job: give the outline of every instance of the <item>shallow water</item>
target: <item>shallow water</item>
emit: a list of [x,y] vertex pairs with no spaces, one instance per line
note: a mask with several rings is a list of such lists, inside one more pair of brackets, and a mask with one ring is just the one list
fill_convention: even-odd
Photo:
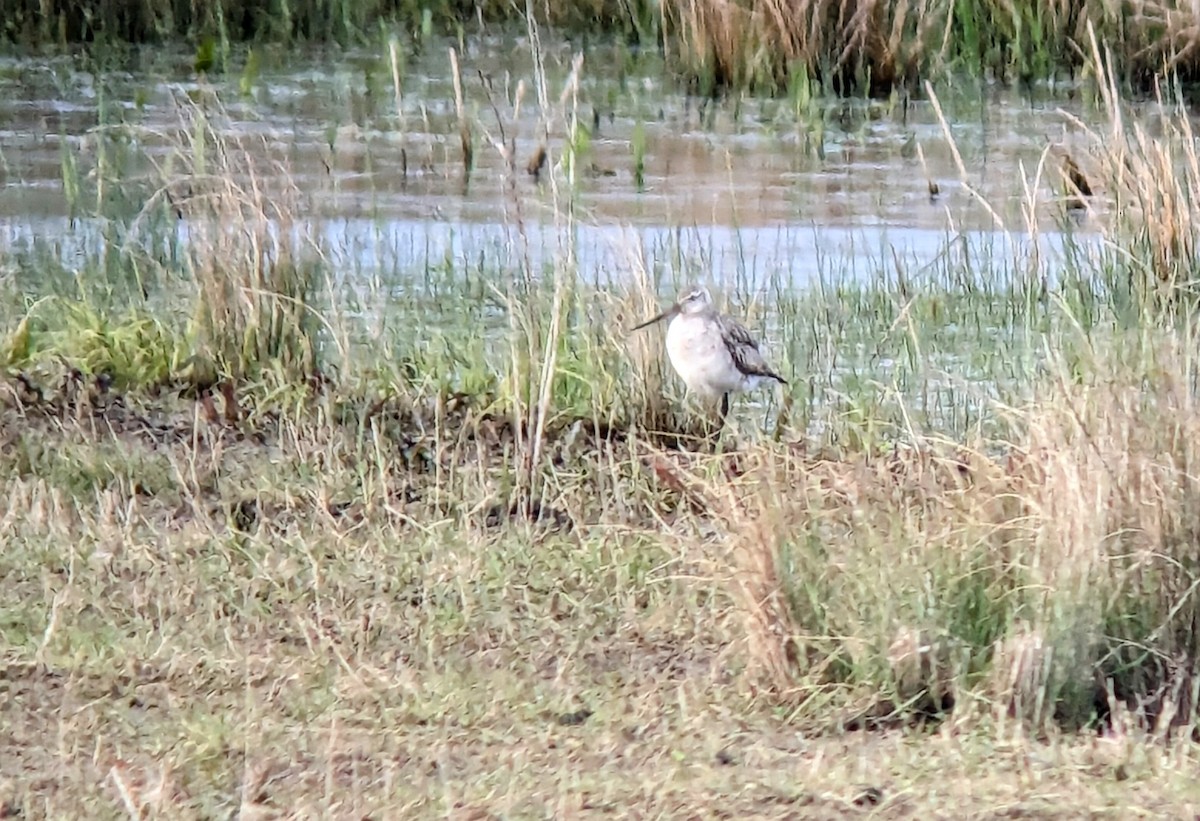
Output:
[[[525,173],[543,121],[526,38],[515,36],[470,41],[461,56],[466,111],[474,126],[475,164],[465,189],[447,41],[431,43],[419,56],[405,55],[399,105],[385,47],[335,55],[263,53],[261,73],[242,78],[240,61],[211,84],[226,111],[214,121],[253,154],[261,183],[268,188],[290,178],[304,195],[302,216],[314,220],[342,268],[401,275],[447,259],[467,261],[487,249],[512,260],[519,251],[513,209],[519,206],[534,263],[553,261],[559,235],[554,220],[569,198],[574,202],[576,254],[585,278],[620,279],[640,263],[653,270],[667,248],[682,249],[691,270],[711,266],[714,278],[753,281],[770,274],[802,285],[820,276],[863,277],[898,264],[919,275],[955,241],[1015,256],[1029,253],[1022,209],[1025,187],[1050,141],[1081,151],[1087,140],[1070,127],[1067,114],[1092,123],[1096,118],[1070,89],[1040,89],[1024,94],[975,85],[938,90],[966,175],[961,179],[950,144],[929,100],[795,102],[746,98],[704,101],[676,89],[658,57],[611,46],[586,46],[577,97],[561,96],[576,48],[565,41],[547,46],[544,56],[553,127],[548,145],[557,183]],[[99,233],[87,217],[98,180],[154,182],[153,163],[164,164],[181,143],[180,99],[205,97],[209,87],[193,77],[187,56],[140,53],[126,70],[99,75],[80,70],[68,60],[0,62],[0,141],[4,184],[0,191],[0,242],[17,249],[33,238],[52,241],[67,260],[95,247]],[[1089,221],[1064,218],[1056,173],[1046,173],[1040,185],[1036,238],[1047,270],[1053,270],[1064,229],[1087,236]],[[563,171],[564,116],[574,112],[590,132],[573,188]],[[516,148],[515,194],[508,191],[494,103]],[[74,223],[63,182],[69,162],[84,183]],[[644,183],[634,182],[634,134],[644,132]],[[511,103],[521,79],[528,87],[515,120]],[[926,169],[941,191],[935,199],[928,194]],[[985,200],[987,208],[963,186],[963,178]],[[481,75],[491,82],[490,102]]]

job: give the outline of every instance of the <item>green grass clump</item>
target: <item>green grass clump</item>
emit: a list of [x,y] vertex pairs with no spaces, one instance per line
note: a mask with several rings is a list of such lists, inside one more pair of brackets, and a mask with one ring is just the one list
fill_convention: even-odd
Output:
[[35,303],[13,331],[7,345],[7,368],[12,369],[33,369],[65,362],[87,376],[105,375],[120,389],[145,389],[164,384],[190,352],[186,341],[156,317],[143,311],[130,311],[126,316],[113,316],[85,303],[51,298]]

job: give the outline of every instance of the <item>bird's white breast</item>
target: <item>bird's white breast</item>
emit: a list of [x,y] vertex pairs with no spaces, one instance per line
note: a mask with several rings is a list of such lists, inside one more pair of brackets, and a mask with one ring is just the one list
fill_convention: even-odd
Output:
[[708,317],[681,315],[674,318],[669,325],[666,340],[667,352],[673,367],[690,390],[702,395],[714,398],[728,392],[745,390],[743,374],[738,370],[722,338],[720,326]]

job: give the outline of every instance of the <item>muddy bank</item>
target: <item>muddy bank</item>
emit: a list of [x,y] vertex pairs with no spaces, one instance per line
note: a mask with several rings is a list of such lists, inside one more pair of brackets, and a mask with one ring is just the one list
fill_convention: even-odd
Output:
[[[462,514],[468,500],[445,497],[457,474],[479,473],[484,484],[470,488],[471,495],[496,496],[494,502],[475,509],[469,519],[490,528],[517,517],[563,529],[596,522],[606,506],[585,500],[614,480],[656,490],[657,501],[633,515],[643,526],[656,527],[661,514],[718,515],[726,502],[712,499],[713,487],[698,487],[692,474],[715,457],[729,482],[762,469],[764,454],[789,470],[819,477],[834,498],[884,485],[924,495],[962,489],[978,469],[995,470],[995,462],[961,448],[938,453],[898,447],[878,453],[844,451],[799,440],[745,453],[728,431],[718,442],[704,418],[684,416],[616,423],[588,418],[557,418],[545,428],[542,469],[573,477],[577,486],[568,501],[579,503],[572,512],[511,487],[511,477],[519,472],[530,434],[526,425],[496,411],[490,397],[446,396],[419,402],[355,395],[318,379],[307,388],[306,411],[269,406],[226,381],[199,389],[192,385],[160,387],[152,392],[118,392],[106,377],[88,377],[73,371],[51,381],[19,373],[0,382],[0,452],[9,476],[41,478],[85,502],[96,490],[140,497],[176,517],[195,516],[197,503],[232,529],[247,530],[270,518],[277,503],[268,498],[229,498],[222,489],[221,476],[255,471],[257,464],[281,464],[297,473],[334,461],[352,473],[374,460],[384,459],[389,485],[381,499],[367,499],[354,487],[309,511],[335,518],[363,516],[365,507],[383,501],[413,519]],[[165,466],[200,463],[205,468],[188,479]],[[99,459],[72,457],[75,452],[99,454]]]

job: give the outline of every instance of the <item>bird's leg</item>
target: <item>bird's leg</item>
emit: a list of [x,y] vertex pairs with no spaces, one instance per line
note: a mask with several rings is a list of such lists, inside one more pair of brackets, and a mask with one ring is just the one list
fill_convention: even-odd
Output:
[[709,424],[707,438],[709,446],[716,452],[719,448],[721,436],[724,428],[729,409],[729,397],[728,393],[722,393],[717,410],[717,418]]

